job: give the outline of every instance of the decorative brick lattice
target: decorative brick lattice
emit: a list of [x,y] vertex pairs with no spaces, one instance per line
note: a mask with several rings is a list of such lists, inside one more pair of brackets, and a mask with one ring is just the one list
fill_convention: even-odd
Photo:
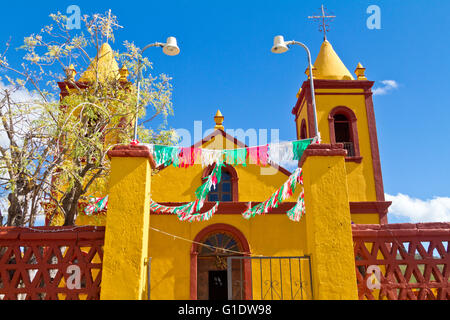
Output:
[[[356,262],[356,270],[359,299],[418,300],[450,300],[449,274],[450,258],[449,250],[450,232],[450,223],[419,223],[414,224],[360,225],[353,225],[354,250]],[[378,266],[380,273],[378,283],[372,266]],[[379,283],[379,290],[375,287]],[[373,288],[370,290],[368,284]]]
[[[5,299],[35,300],[42,299],[48,300],[65,299],[99,299],[100,293],[101,274],[103,254],[104,232],[104,227],[36,227],[32,228],[4,227],[0,229],[0,300]],[[79,267],[80,275],[79,287],[69,289],[66,284],[67,280],[72,284],[71,277],[74,273],[73,269]],[[78,267],[67,268],[74,265]]]

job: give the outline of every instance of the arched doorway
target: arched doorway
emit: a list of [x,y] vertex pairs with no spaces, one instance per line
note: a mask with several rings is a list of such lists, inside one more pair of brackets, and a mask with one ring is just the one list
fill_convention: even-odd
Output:
[[[227,257],[232,256],[242,256],[249,255],[250,251],[248,243],[244,235],[236,228],[230,225],[224,224],[215,224],[207,227],[198,233],[194,240],[191,250],[191,299],[196,300],[226,300],[228,297],[228,290]],[[251,270],[250,261],[244,260],[235,261],[232,266],[233,279],[242,279],[242,284],[235,281],[232,283],[233,289],[233,298],[240,299],[251,299]]]

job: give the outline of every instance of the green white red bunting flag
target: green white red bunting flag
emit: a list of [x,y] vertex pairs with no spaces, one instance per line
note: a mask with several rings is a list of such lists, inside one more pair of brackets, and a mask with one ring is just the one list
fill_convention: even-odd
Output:
[[172,165],[176,167],[188,167],[198,163],[204,166],[211,165],[215,163],[224,162],[230,165],[240,165],[255,164],[265,166],[270,162],[278,163],[281,161],[300,160],[305,149],[312,143],[313,139],[305,139],[301,140],[279,143],[274,143],[261,146],[231,149],[218,150],[190,147],[168,146],[147,144],[157,165]]
[[[295,191],[298,184],[303,184],[302,173],[302,168],[297,168],[291,175],[288,179],[270,198],[263,202],[253,207],[246,210],[243,214],[244,218],[248,219],[257,215],[268,213],[272,208],[277,208],[279,204],[287,199],[293,195]],[[296,206],[300,204],[297,202]]]
[[[209,210],[203,213],[199,213],[203,206],[211,189],[220,183],[222,169],[226,163],[230,165],[241,165],[246,166],[248,158],[249,163],[265,166],[272,162],[291,160],[300,160],[303,153],[313,139],[303,140],[253,147],[224,150],[217,150],[188,147],[189,148],[155,145],[147,145],[151,151],[157,165],[172,165],[183,168],[199,163],[203,166],[214,165],[213,170],[202,185],[195,192],[196,200],[180,206],[165,206],[152,201],[150,205],[151,210],[156,213],[176,214],[181,221],[207,221],[218,211],[219,201]],[[272,208],[277,208],[280,203],[293,196],[298,184],[303,185],[302,168],[297,168],[283,185],[267,200],[246,210],[242,215],[247,219],[270,212]],[[93,198],[83,211],[87,216],[107,208],[108,196],[101,198]],[[291,220],[298,222],[305,213],[304,195],[302,191],[295,206],[286,213]]]
[[[217,212],[219,205],[219,201],[209,210],[203,213],[198,212],[203,208],[207,195],[211,188],[219,183],[221,178],[221,169],[224,163],[219,163],[215,167],[204,183],[196,191],[197,199],[188,203],[178,206],[165,206],[152,201],[150,205],[151,210],[156,213],[167,214],[176,214],[180,221],[208,221]],[[279,204],[293,195],[298,185],[303,185],[302,168],[297,168],[283,185],[267,200],[253,207],[246,210],[242,215],[247,219],[270,212],[273,208],[277,208]],[[302,191],[295,206],[286,213],[291,220],[298,222],[305,213],[305,207],[303,191]],[[101,198],[97,198],[84,209],[86,215],[91,215],[104,209],[107,205],[108,196]]]

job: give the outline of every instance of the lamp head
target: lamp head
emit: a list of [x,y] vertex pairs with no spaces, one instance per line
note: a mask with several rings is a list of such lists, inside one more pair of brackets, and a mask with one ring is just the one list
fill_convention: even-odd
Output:
[[177,41],[175,37],[168,37],[166,42],[167,43],[163,44],[163,51],[166,55],[173,56],[178,55],[180,51],[179,47],[177,45]]
[[277,53],[278,54],[286,52],[289,49],[285,41],[284,42],[284,37],[280,35],[274,37],[274,44],[271,50],[273,53]]

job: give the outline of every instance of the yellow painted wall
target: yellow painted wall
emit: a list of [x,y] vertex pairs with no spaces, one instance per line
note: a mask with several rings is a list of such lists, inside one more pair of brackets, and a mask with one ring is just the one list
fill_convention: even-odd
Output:
[[80,213],[77,217],[75,223],[76,225],[85,226],[83,225],[101,226],[105,226],[106,224],[106,213],[95,214],[91,216],[88,216],[84,214]]
[[151,173],[150,163],[147,158],[139,157],[112,157],[110,191],[108,209],[107,224],[105,232],[104,253],[102,272],[101,300],[120,299],[142,299],[145,286],[145,271],[144,262],[146,258],[145,254],[148,250],[149,238],[149,224]]
[[378,224],[380,223],[379,216],[377,213],[371,214],[363,213],[365,214],[352,213],[351,216],[351,220],[356,224]]
[[331,299],[335,300],[348,299],[357,299],[357,293],[352,234],[348,196],[347,179],[345,169],[344,156],[312,156],[307,158],[303,166],[304,170],[305,203],[307,210],[305,218],[308,251],[311,251],[314,295],[314,299]]
[[[297,223],[292,221],[284,214],[268,214],[247,220],[238,214],[216,214],[210,221],[190,223],[186,222],[180,222],[176,216],[159,215],[151,215],[150,226],[168,233],[191,240],[203,229],[209,225],[217,223],[224,223],[234,226],[243,233],[250,245],[252,254],[272,256],[300,256],[306,254],[305,226],[303,221]],[[150,229],[149,255],[152,259],[151,272],[151,299],[190,299],[190,257],[191,243],[171,237],[159,232]],[[158,202],[170,202],[191,201],[195,199],[195,191],[201,184],[201,177],[204,169],[199,164],[184,170],[170,166],[160,171],[152,177],[152,199]],[[267,167],[262,169],[267,172],[275,174],[261,175],[261,167],[252,164],[245,167],[239,165],[235,166],[239,179],[239,201],[264,201],[269,197],[287,180],[288,176],[277,170],[268,171]],[[210,148],[231,148],[237,147],[219,134],[203,146]],[[307,269],[303,266],[305,270],[301,278],[309,284]],[[300,186],[293,197],[286,201],[295,201],[301,191]],[[255,287],[254,295],[259,297],[260,289]],[[308,298],[308,286],[304,292],[304,298]]]
[[[191,240],[203,229],[211,224],[220,223],[230,224],[238,229],[243,233],[250,245],[252,255],[277,256],[300,256],[306,254],[306,233],[304,219],[297,223],[290,221],[286,215],[278,214],[270,214],[255,217],[249,220],[244,219],[241,215],[231,215],[221,214],[215,216],[209,221],[192,223],[180,222],[176,216],[165,216],[151,215],[150,222],[150,227],[181,237]],[[151,299],[190,299],[190,254],[192,243],[181,240],[150,229],[149,255],[152,259],[151,270]],[[305,298],[309,297],[306,293],[309,289],[309,275],[305,267],[302,279],[306,281]],[[260,293],[260,288],[255,286],[254,296],[258,297]],[[255,278],[258,273],[254,272]]]
[[[200,231],[211,224],[220,223],[226,223],[240,230],[249,242],[251,255],[274,256],[297,256],[310,255],[307,237],[306,218],[297,223],[292,221],[284,214],[269,214],[262,216],[257,216],[248,220],[244,219],[240,214],[216,214],[211,220],[203,222],[180,222],[176,216],[168,215],[150,215],[149,224],[147,256],[152,258],[151,267],[151,299],[190,299],[190,256],[192,241]],[[196,187],[200,186],[203,169],[200,164],[186,169],[170,166],[153,175],[151,181],[151,189],[152,199],[158,202],[181,202],[194,200]],[[288,176],[278,171],[273,175],[260,175],[261,167],[254,165],[236,166],[239,179],[239,201],[264,201],[285,182]],[[311,286],[310,276],[307,263],[302,263],[302,277],[304,288],[303,299],[311,299]],[[105,224],[105,219],[101,216],[95,216],[91,217],[79,216],[76,224]],[[253,297],[260,298],[259,274],[257,270],[253,270]],[[124,170],[134,172],[128,167],[138,160],[118,159],[114,161],[121,161]],[[209,143],[210,147],[225,143],[223,136],[219,136]],[[141,297],[145,299],[147,295],[147,287],[145,283],[139,282],[142,289]],[[128,193],[127,203],[133,204],[133,191],[127,187]],[[296,201],[301,189],[300,186],[295,195],[287,201]],[[353,219],[360,221],[366,219],[368,215],[360,216],[356,215]],[[139,279],[146,281],[146,270],[140,270],[144,275]],[[111,287],[108,292],[108,297],[114,297]],[[252,268],[257,269],[259,264],[253,263]],[[133,173],[139,184],[139,175]],[[121,182],[117,179],[112,179],[116,183]],[[188,241],[173,237],[175,236],[183,238]],[[119,192],[116,187],[112,192]],[[124,233],[118,229],[118,234]]]

